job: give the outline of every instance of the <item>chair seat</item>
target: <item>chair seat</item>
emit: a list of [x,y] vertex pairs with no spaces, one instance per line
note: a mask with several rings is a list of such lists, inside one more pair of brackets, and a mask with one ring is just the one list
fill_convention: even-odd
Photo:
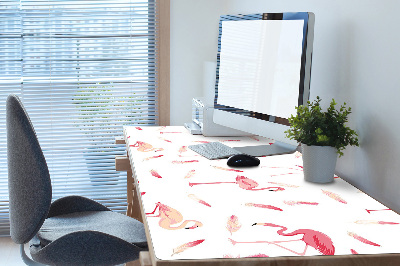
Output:
[[84,211],[82,212],[76,212],[52,217],[45,220],[43,225],[37,234],[42,246],[46,245],[68,234],[81,231],[96,231],[117,237],[142,248],[147,248],[147,243],[143,224],[136,220],[125,215],[110,211]]

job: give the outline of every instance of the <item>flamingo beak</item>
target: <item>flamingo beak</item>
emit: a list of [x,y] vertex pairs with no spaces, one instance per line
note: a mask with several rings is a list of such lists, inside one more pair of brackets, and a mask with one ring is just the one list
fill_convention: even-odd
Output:
[[186,227],[184,228],[186,229],[194,229],[200,227],[197,225],[192,225],[194,226]]

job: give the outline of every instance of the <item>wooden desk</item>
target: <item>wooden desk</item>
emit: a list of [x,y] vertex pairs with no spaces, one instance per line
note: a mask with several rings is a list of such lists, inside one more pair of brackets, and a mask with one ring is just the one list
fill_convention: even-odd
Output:
[[208,138],[190,135],[183,127],[125,127],[124,135],[138,193],[139,206],[144,223],[149,244],[149,255],[141,258],[151,260],[152,265],[337,265],[400,265],[400,248],[398,244],[400,237],[400,216],[338,177],[332,184],[313,184],[305,182],[303,177],[301,154],[284,155],[261,158],[261,165],[255,168],[235,169],[226,166],[226,160],[208,160],[187,149],[188,145],[209,141],[221,141],[231,146],[256,145],[264,141],[259,139],[246,137],[234,138]]

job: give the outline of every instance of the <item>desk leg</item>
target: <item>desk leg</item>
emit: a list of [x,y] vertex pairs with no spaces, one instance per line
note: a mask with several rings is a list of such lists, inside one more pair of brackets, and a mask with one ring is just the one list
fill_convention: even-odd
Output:
[[149,252],[147,251],[141,251],[139,255],[139,259],[134,261],[128,262],[123,266],[152,266],[152,264]]
[[137,260],[128,262],[123,265],[125,266],[142,266],[142,264],[141,264],[139,259]]
[[139,201],[138,195],[136,191],[136,186],[134,183],[134,181],[131,170],[127,170],[127,199],[128,205],[127,212],[127,216],[131,217],[141,222],[143,222],[143,221],[140,210]]
[[133,187],[133,183],[134,181],[132,176],[132,172],[133,171],[129,170],[127,172],[127,210],[126,215],[130,217],[132,217],[133,207],[132,205],[133,201],[133,194],[134,192]]
[[150,255],[148,251],[142,251],[141,253],[140,251],[139,257],[139,261],[141,266],[152,266],[152,263]]
[[[138,196],[136,192],[136,187],[134,184],[134,179],[132,175],[132,171],[128,169],[127,174],[127,198],[128,206],[126,215],[135,219],[141,222],[143,222],[142,217],[140,211],[139,201]],[[124,266],[150,266],[152,265],[150,257],[149,252],[140,252],[138,260],[132,261],[125,264]]]

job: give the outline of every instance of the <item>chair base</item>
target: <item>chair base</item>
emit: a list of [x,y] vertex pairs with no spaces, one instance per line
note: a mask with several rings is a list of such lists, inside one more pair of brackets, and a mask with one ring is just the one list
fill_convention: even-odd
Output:
[[45,264],[42,264],[34,261],[26,255],[24,247],[25,246],[24,244],[20,244],[20,253],[23,261],[26,265],[35,266],[45,266]]

